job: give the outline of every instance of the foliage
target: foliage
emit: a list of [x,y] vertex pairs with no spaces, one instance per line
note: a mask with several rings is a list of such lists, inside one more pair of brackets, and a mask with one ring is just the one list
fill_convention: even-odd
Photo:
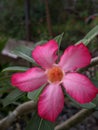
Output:
[[[28,61],[34,64],[36,63],[32,60],[31,51],[32,49],[28,47],[24,46],[20,46],[18,47],[13,51],[14,53],[22,58],[23,58]],[[81,41],[83,41],[84,44],[87,45],[89,44],[93,37],[94,38],[98,33],[98,28],[97,30],[98,26],[97,26],[89,32]],[[31,99],[35,99],[35,101],[38,97],[38,96],[42,90],[42,89],[43,88],[39,89],[34,92],[32,92],[28,93],[28,98]],[[15,71],[15,68],[17,72],[18,71],[21,69],[21,71],[23,71],[27,69],[28,68],[22,67],[18,67],[20,66],[16,67],[18,66],[14,67],[10,67],[6,68],[3,70],[4,72],[11,71]],[[59,35],[54,38],[58,43],[59,45],[60,46],[63,34],[63,33]],[[87,104],[81,105],[80,104],[81,107],[90,108],[96,107],[96,105],[92,103]],[[75,104],[77,104],[80,105],[78,103]],[[40,43],[41,44],[44,42]],[[15,99],[16,101],[16,96]],[[78,41],[77,43],[79,43]],[[20,94],[19,95],[20,97]]]
[[0,38],[0,50],[1,52],[3,48],[8,39],[6,36],[1,35]]
[[[63,32],[65,32],[64,39],[63,41],[66,42],[66,45],[77,42],[80,39],[93,27],[97,24],[98,24],[98,20],[96,19],[91,22],[91,24],[86,24],[85,22],[85,18],[92,14],[94,12],[94,8],[92,3],[91,0],[88,2],[87,0],[84,2],[81,0],[78,1],[74,3],[73,1],[73,4],[74,7],[69,7],[73,5],[68,1],[69,0],[65,1],[66,0],[60,1],[50,0],[49,3],[51,17],[52,21],[53,29],[53,35],[55,36]],[[0,16],[0,34],[2,34],[5,36],[13,37],[17,39],[25,39],[25,16],[24,9],[25,11],[24,2],[25,1],[21,0],[22,1],[13,0],[13,2],[9,2],[8,0],[2,1],[4,0],[1,0],[0,3],[1,4],[0,9],[1,9]],[[45,5],[43,1],[37,1],[33,0],[35,1],[31,1],[30,8],[31,8],[30,12],[31,20],[31,27],[32,39],[35,40],[42,40],[48,37],[49,37],[48,31],[47,28],[46,18],[45,9]],[[97,21],[95,25],[93,21]],[[54,3],[55,1],[55,5],[54,7]],[[72,13],[69,12],[71,11]],[[92,5],[92,9],[91,7]],[[60,6],[60,10],[59,8]],[[85,11],[84,9],[85,7]]]
[[54,124],[48,121],[41,119],[37,114],[36,112],[34,116],[32,120],[31,118],[31,120],[28,124],[26,130],[30,130],[34,129],[39,130],[46,130],[47,127],[47,130],[54,130]]
[[[52,18],[53,32],[54,36],[58,35],[55,39],[59,44],[61,50],[64,50],[68,45],[76,43],[78,41],[83,41],[85,45],[89,45],[90,50],[98,49],[98,43],[97,45],[98,39],[94,37],[98,36],[98,26],[96,27],[90,32],[85,36],[86,33],[97,24],[98,24],[98,19],[96,19],[89,24],[85,23],[85,18],[89,16],[94,10],[91,0],[89,2],[84,2],[81,0],[77,1],[74,6],[73,11],[73,13],[71,13],[65,8],[68,7],[68,9],[70,4],[69,2],[64,0],[59,2],[60,1],[53,0],[55,1],[50,0],[49,2],[51,18]],[[9,37],[13,37],[17,39],[25,39],[25,21],[24,6],[24,2],[23,0],[19,1],[14,0],[10,3],[9,0],[1,0],[0,3],[0,7],[1,11],[0,14],[0,51],[1,51]],[[35,65],[35,61],[32,59],[31,54],[32,50],[36,45],[41,44],[42,44],[47,40],[50,39],[48,32],[47,27],[45,12],[45,6],[43,2],[41,1],[35,1],[35,0],[31,2],[31,10],[30,14],[31,16],[31,21],[32,39],[36,41],[42,40],[46,40],[40,42],[35,43],[35,45],[30,48],[26,46],[18,46],[13,52],[21,58],[22,58],[28,61],[33,65]],[[27,95],[19,91],[11,86],[10,81],[11,76],[14,71],[24,71],[28,69],[28,67],[25,67],[16,66],[12,67],[8,67],[3,70],[4,71],[0,73],[1,80],[0,78],[0,85],[1,83],[0,89],[1,97],[4,100],[0,100],[4,107],[5,106],[9,105],[8,106],[14,102],[16,102],[22,98],[27,97],[32,100],[37,100],[39,95],[43,88],[37,90],[33,92],[29,92]],[[32,130],[32,128],[40,130],[44,130],[47,126],[47,130],[50,129],[52,130],[54,127],[52,123],[42,120],[36,113],[34,118],[29,122],[27,127],[26,130]],[[87,104],[83,104],[83,105],[79,104],[73,100],[68,96],[72,102],[80,107],[85,108],[90,108],[88,109],[94,108],[98,111],[98,96],[95,98],[93,102]],[[93,81],[96,85],[97,88],[98,86],[98,74],[96,71],[96,75],[93,80]],[[23,101],[27,100],[27,98],[25,98]],[[56,6],[54,6],[54,2],[55,2]],[[74,14],[75,11],[78,14]],[[39,125],[34,125],[37,124]]]

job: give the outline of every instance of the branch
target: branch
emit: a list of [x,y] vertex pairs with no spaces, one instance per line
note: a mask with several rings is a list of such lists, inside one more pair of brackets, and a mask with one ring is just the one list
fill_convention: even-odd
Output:
[[93,58],[92,58],[91,62],[89,66],[92,67],[90,66],[97,65],[98,63],[98,56]]
[[[31,112],[36,109],[37,103],[36,103],[33,101],[29,101],[25,103],[24,103],[19,106],[10,114],[6,117],[1,120],[0,121],[0,129],[5,130],[9,127],[10,127],[11,124],[15,121],[18,116],[22,116],[23,115]],[[63,123],[60,124],[55,127],[55,130],[63,130],[67,129],[66,130],[79,123],[84,119],[94,112],[94,109],[83,109],[77,113],[69,119]]]
[[73,126],[79,123],[84,119],[90,115],[94,112],[94,109],[83,109],[81,110],[70,118],[64,122],[60,124],[55,127],[55,130],[68,130]]
[[11,113],[6,117],[1,120],[0,121],[0,130],[4,130],[8,128],[16,119],[17,117],[31,112],[36,109],[37,103],[36,103],[33,101],[29,101],[20,105]]

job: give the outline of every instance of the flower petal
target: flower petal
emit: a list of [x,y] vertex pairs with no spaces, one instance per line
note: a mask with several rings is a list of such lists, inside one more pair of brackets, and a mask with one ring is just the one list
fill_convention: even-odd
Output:
[[32,91],[38,88],[42,85],[47,82],[47,76],[46,76],[44,71],[42,69],[35,67],[31,69],[30,69],[25,72],[13,74],[11,80],[12,85],[15,86],[21,90],[27,92]]
[[80,103],[82,104],[85,103],[90,103],[88,102],[92,101],[93,98],[95,98],[98,91],[97,89],[87,77],[83,75],[76,73],[70,73],[68,74],[64,77],[63,84],[65,88],[67,93],[74,99]]
[[56,119],[58,115],[59,115],[63,108],[64,104],[64,96],[62,91],[61,86],[60,86],[57,84],[51,84],[47,86],[46,86],[39,98],[38,105],[38,112],[40,116],[44,119],[54,122]]
[[64,70],[65,71],[72,71],[78,69],[76,68],[81,68],[86,66],[89,65],[91,58],[91,56],[87,47],[82,43],[79,43],[81,44],[71,46],[66,49],[60,60],[59,64]]
[[53,67],[52,66],[56,60],[57,58],[56,52],[58,49],[58,44],[55,42],[57,41],[51,40],[50,41],[43,45],[40,45],[35,48],[32,53],[32,56],[36,62],[44,68],[46,69],[47,68]]

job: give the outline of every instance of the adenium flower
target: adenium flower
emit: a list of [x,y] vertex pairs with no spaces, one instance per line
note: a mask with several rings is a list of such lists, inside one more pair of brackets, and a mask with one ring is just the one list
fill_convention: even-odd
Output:
[[58,57],[57,54],[58,49],[58,45],[55,40],[50,40],[45,44],[36,46],[34,50],[32,51],[32,55],[33,59],[42,67],[34,67],[29,69],[25,72],[17,73],[12,75],[11,81],[12,85],[17,87],[18,88],[22,91],[26,92],[30,92],[35,90],[39,88],[44,84],[46,84],[46,85],[43,90],[39,97],[38,102],[38,115],[44,119],[54,122],[62,110],[64,105],[64,95],[62,89],[62,85],[65,89],[65,90],[73,99],[82,104],[91,102],[94,97],[95,99],[96,94],[98,93],[97,89],[89,79],[85,76],[76,72],[76,70],[80,68],[85,67],[90,64],[91,58],[91,56],[89,52],[87,47],[82,43],[75,45],[70,46],[65,50],[63,55],[62,55],[58,64],[56,62]]

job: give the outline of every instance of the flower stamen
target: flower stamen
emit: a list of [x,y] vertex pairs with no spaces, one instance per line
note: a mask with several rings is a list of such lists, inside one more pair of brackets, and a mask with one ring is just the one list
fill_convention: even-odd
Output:
[[61,81],[63,77],[63,71],[61,70],[62,69],[56,66],[52,67],[52,68],[48,70],[47,77],[48,75],[48,80],[53,83],[54,82]]

